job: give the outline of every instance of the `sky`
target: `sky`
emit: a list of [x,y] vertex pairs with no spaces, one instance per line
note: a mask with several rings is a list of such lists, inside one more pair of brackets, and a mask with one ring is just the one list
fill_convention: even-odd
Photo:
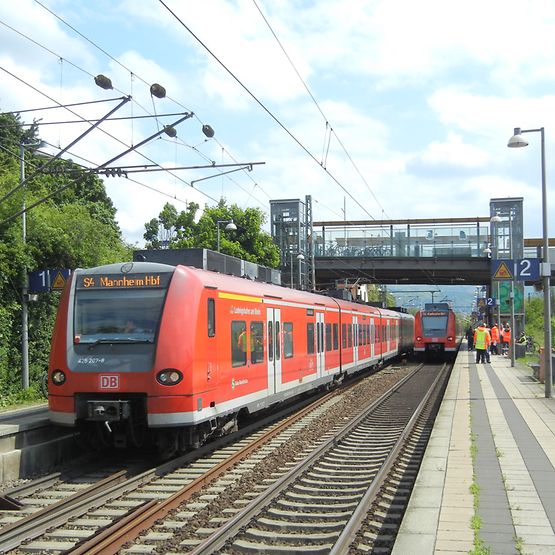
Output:
[[[538,129],[544,126],[550,235],[555,235],[555,155],[555,3],[551,0],[469,0],[462,2],[439,0],[186,0],[20,0],[15,8],[12,2],[0,2],[0,111],[20,111],[23,123],[39,120],[39,136],[50,144],[47,151],[54,155],[91,127],[84,120],[103,118],[128,96],[132,98],[63,155],[89,167],[100,166],[191,112],[195,115],[176,125],[177,137],[162,134],[115,161],[113,166],[148,165],[161,169],[204,165],[208,168],[134,173],[125,178],[105,178],[107,191],[117,209],[117,218],[127,243],[143,246],[144,223],[157,216],[167,201],[184,211],[189,201],[212,207],[221,197],[244,208],[257,207],[269,215],[269,200],[312,196],[314,220],[394,219],[489,216],[489,198],[524,197],[524,237],[541,237],[541,133],[528,133],[529,147],[509,150],[506,145],[515,128]],[[101,74],[110,77],[114,90],[97,88],[93,77]],[[149,88],[154,82],[166,88],[166,98],[153,98]],[[206,123],[216,131],[209,139],[201,131]],[[252,164],[251,169],[219,174]],[[44,109],[77,103],[79,107]]]

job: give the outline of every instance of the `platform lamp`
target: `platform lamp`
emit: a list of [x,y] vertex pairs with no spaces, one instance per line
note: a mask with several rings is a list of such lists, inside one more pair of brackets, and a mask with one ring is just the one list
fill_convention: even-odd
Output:
[[551,338],[551,318],[550,295],[550,283],[551,269],[549,257],[548,223],[547,216],[547,195],[546,176],[545,153],[545,140],[544,127],[536,129],[530,129],[524,130],[520,128],[514,128],[514,134],[509,140],[507,146],[511,148],[525,147],[529,144],[521,135],[525,133],[539,132],[541,135],[541,169],[542,191],[543,248],[543,262],[541,265],[541,275],[543,283],[544,311],[544,358],[545,380],[545,398],[551,398],[552,394],[552,375]]
[[297,258],[298,262],[298,269],[299,285],[299,289],[303,289],[302,284],[302,261],[305,260],[305,256],[301,253],[299,253],[296,258]]
[[238,230],[237,229],[237,227],[233,220],[219,220],[216,222],[217,226],[217,252],[220,252],[220,224],[227,224],[224,229],[228,231]]

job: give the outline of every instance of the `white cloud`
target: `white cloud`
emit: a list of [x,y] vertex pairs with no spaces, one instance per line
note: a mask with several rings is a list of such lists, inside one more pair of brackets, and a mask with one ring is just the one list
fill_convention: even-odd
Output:
[[[267,203],[268,198],[301,198],[311,193],[315,200],[315,219],[336,219],[346,197],[348,217],[382,217],[382,207],[390,217],[435,217],[439,214],[485,214],[490,196],[526,195],[525,206],[537,204],[537,186],[526,186],[528,175],[537,181],[539,166],[539,137],[530,137],[531,147],[515,152],[505,147],[513,127],[546,128],[548,176],[555,175],[550,154],[555,141],[554,81],[555,5],[549,0],[450,3],[439,0],[309,1],[281,0],[258,3],[328,120],[328,127],[252,2],[245,0],[169,1],[180,18],[230,69],[315,158],[316,162],[216,63],[210,55],[168,11],[150,0],[84,2],[80,0],[51,0],[46,3],[92,41],[123,63],[126,70],[30,0],[16,9],[0,3],[0,20],[12,25],[51,50],[52,54],[0,25],[0,65],[21,79],[3,76],[0,82],[0,107],[4,110],[43,106],[52,102],[22,83],[27,82],[62,104],[133,94],[134,101],[116,113],[118,117],[191,110],[199,117],[179,125],[177,141],[157,140],[139,150],[150,160],[128,155],[121,163],[158,163],[169,166],[216,162],[265,160],[247,176],[238,173],[197,184],[208,195],[247,206]],[[163,118],[103,123],[114,139],[97,130],[72,149],[94,164],[102,163],[170,122]],[[125,234],[140,238],[143,223],[156,216],[167,199],[142,187],[107,181]],[[167,192],[192,200],[197,194],[173,176],[144,174],[137,179]],[[62,147],[85,129],[85,125],[41,126],[41,136]],[[117,90],[99,91],[89,76],[103,72],[111,77]],[[91,119],[103,116],[113,103],[79,108],[78,113]],[[168,97],[153,104],[147,85],[156,81],[167,89]],[[208,122],[216,129],[216,141],[204,142],[199,122]],[[72,119],[76,116],[38,112],[24,118]],[[364,208],[358,205],[317,163],[321,163]],[[179,173],[187,181],[210,172]],[[340,138],[356,168],[338,143]],[[202,206],[208,200],[201,195],[195,197]]]

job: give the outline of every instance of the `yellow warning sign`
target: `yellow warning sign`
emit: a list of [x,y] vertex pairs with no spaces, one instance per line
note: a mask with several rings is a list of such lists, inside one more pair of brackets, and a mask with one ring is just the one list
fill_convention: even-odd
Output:
[[66,284],[66,281],[63,276],[61,272],[58,272],[51,286],[52,289],[56,289],[60,290],[64,288]]
[[505,262],[501,261],[498,267],[493,276],[493,280],[513,280],[513,275],[509,268]]

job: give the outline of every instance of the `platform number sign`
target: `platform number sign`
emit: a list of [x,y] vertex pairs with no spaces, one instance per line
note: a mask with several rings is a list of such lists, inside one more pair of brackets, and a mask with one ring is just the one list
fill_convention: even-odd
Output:
[[72,272],[72,269],[45,269],[28,273],[29,281],[28,290],[35,293],[57,291],[62,291]]
[[531,259],[520,259],[516,260],[515,276],[518,281],[531,281],[531,282],[540,280],[540,264],[539,259],[535,258]]
[[529,259],[506,259],[492,260],[492,279],[498,281],[512,281],[513,279],[520,281],[534,282],[540,280],[540,264],[539,259],[535,258]]

